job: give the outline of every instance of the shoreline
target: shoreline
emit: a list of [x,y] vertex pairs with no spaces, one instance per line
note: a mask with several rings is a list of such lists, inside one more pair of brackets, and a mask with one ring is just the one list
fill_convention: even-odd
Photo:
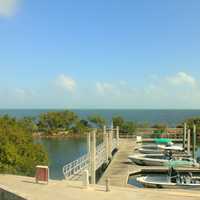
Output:
[[[62,134],[61,133],[49,135],[45,135],[45,133],[33,133],[32,136],[35,139],[79,139],[86,138],[87,136],[87,134],[85,133],[78,133]],[[101,137],[101,134],[98,134],[96,135],[98,139],[99,138]]]
[[35,139],[61,139],[59,138],[64,139],[75,139],[86,138],[86,134],[71,134],[67,135],[59,134],[55,135],[51,135],[35,134],[34,132],[33,137]]

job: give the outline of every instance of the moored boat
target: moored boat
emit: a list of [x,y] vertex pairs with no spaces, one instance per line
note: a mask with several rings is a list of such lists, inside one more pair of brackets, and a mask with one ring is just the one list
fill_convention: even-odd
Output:
[[[184,189],[200,189],[200,176],[193,176],[193,173],[181,174],[174,169],[174,167],[170,167],[169,172],[168,174],[164,175],[147,175],[139,177],[136,180],[140,183],[144,185],[145,187],[158,188],[179,189],[177,188]],[[179,162],[179,166],[180,165],[180,161],[173,161],[169,164],[174,163],[172,162],[177,163]]]
[[159,154],[165,151],[170,151],[183,152],[184,150],[182,146],[178,145],[174,145],[173,143],[169,142],[170,143],[162,144],[153,144],[143,145],[141,146],[137,149],[139,153],[148,154]]
[[166,166],[171,160],[181,161],[185,161],[179,164],[181,165],[179,166],[184,167],[199,167],[199,165],[196,161],[196,160],[189,157],[179,157],[171,159],[173,158],[172,157],[168,155],[162,154],[134,154],[136,155],[129,156],[128,159],[132,162],[139,165],[148,166]]

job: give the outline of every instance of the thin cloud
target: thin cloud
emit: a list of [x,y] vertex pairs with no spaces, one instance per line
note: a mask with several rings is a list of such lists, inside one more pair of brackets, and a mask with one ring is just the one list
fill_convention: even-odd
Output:
[[109,92],[113,91],[114,88],[112,84],[104,82],[97,82],[96,85],[96,89],[99,94],[104,95]]
[[74,92],[76,88],[76,84],[77,85],[75,80],[72,78],[66,75],[62,74],[61,75],[60,74],[56,80],[56,85],[61,88],[69,92]]
[[21,1],[22,0],[0,0],[0,16],[6,17],[10,17],[16,14],[18,7]]
[[178,73],[174,76],[170,77],[167,78],[168,82],[174,85],[184,85],[195,86],[196,84],[196,79],[190,75],[184,72],[180,72]]

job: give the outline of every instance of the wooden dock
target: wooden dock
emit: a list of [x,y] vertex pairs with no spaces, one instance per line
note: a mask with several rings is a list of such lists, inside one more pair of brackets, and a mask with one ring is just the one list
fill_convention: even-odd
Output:
[[138,169],[140,168],[135,165],[131,165],[128,161],[128,156],[132,154],[133,154],[136,143],[134,139],[129,139],[120,139],[120,145],[119,150],[113,158],[112,162],[111,163],[99,181],[98,184],[103,185],[105,185],[106,179],[109,178],[110,184],[113,186],[121,186],[123,187],[127,185],[127,182],[129,171],[140,170]]

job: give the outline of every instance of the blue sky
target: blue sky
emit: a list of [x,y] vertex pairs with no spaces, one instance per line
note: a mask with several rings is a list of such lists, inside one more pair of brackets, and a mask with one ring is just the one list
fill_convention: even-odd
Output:
[[200,0],[168,0],[164,1],[156,0],[83,0],[61,0],[57,1],[37,0],[0,0],[0,108],[7,108],[200,108],[200,84],[198,79],[200,74],[200,59],[199,55],[200,49]]

